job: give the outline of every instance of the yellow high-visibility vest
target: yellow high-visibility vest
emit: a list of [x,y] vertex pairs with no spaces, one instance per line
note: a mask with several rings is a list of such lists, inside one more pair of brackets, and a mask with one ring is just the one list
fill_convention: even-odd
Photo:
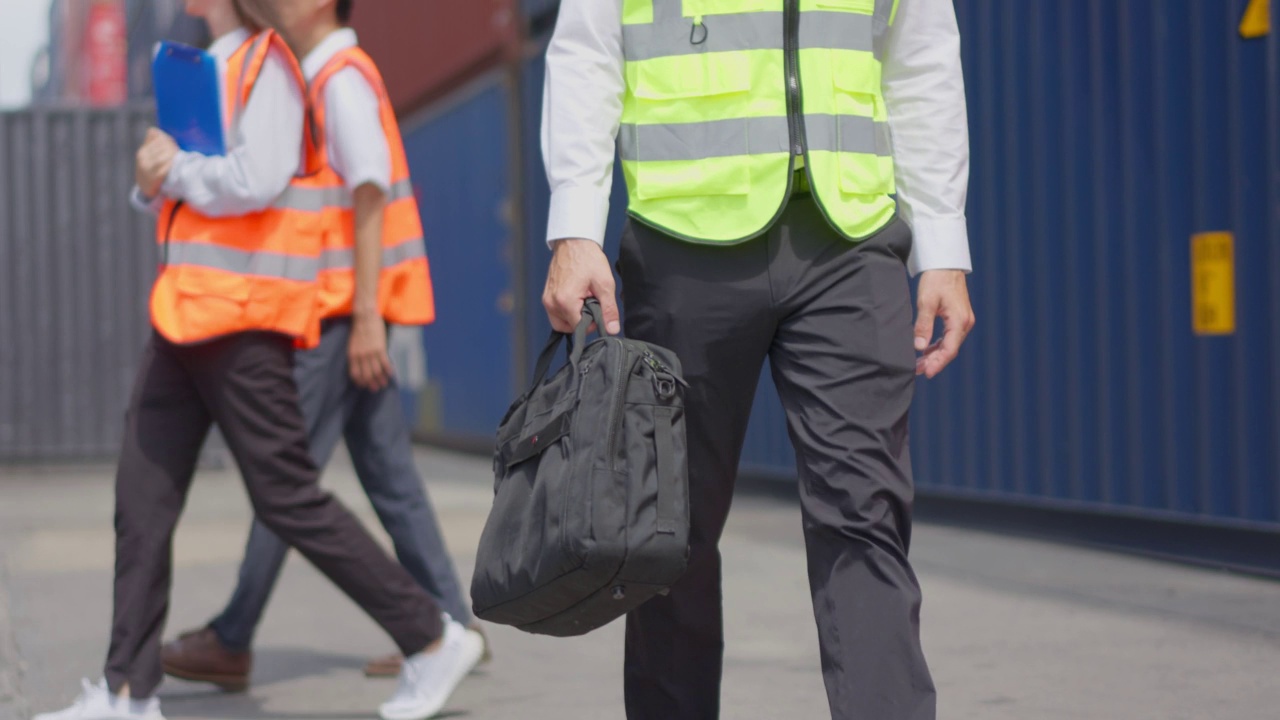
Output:
[[885,38],[896,14],[897,0],[623,0],[623,42],[626,89],[618,147],[629,189],[631,216],[675,236],[696,242],[731,243],[747,240],[767,230],[781,213],[789,197],[797,160],[802,160],[814,196],[831,226],[851,241],[866,238],[887,224],[896,213],[894,171],[881,78]]

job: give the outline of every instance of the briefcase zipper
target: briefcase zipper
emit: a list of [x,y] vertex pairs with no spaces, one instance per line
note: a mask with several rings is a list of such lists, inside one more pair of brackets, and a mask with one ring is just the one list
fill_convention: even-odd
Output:
[[609,441],[607,447],[610,469],[616,469],[616,443],[622,427],[621,417],[622,409],[625,402],[625,395],[623,388],[626,378],[630,373],[630,368],[626,368],[626,360],[631,354],[624,344],[617,365],[617,371],[613,387],[613,405],[610,417],[611,424]]

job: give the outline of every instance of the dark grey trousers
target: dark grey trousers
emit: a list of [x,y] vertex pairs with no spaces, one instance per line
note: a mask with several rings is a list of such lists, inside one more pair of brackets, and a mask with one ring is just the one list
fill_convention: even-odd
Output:
[[764,236],[736,246],[705,246],[678,241],[633,220],[624,232],[619,263],[627,335],[676,350],[691,386],[686,399],[692,522],[690,569],[668,596],[655,598],[627,618],[625,692],[629,720],[710,720],[718,717],[723,651],[720,539],[729,511],[737,469],[760,372],[768,356],[796,450],[811,592],[831,713],[838,720],[933,720],[936,694],[919,641],[920,588],[908,560],[913,490],[908,447],[908,411],[914,387],[913,310],[904,264],[911,247],[910,229],[899,220],[857,246],[834,234],[811,199],[804,195],[792,201],[779,222]]
[[299,551],[378,623],[406,654],[418,653],[442,635],[441,609],[398,563],[390,558],[344,506],[318,486],[318,469],[310,457],[294,377],[292,340],[280,335],[254,332],[236,334],[194,346],[176,346],[155,333],[145,351],[129,407],[116,481],[116,547],[113,630],[104,674],[113,692],[128,684],[134,698],[150,697],[161,682],[161,639],[168,610],[172,568],[172,537],[188,493],[201,446],[212,424],[217,423],[240,470],[257,517]]
[[[319,347],[297,355],[295,376],[300,392],[302,413],[306,423],[311,457],[320,468],[326,466],[340,439],[344,439],[360,481],[385,530],[392,539],[397,558],[418,584],[428,591],[453,619],[468,625],[472,616],[414,460],[412,445],[397,387],[393,384],[377,393],[362,389],[351,380],[347,353],[352,327],[349,317],[326,321]],[[210,623],[222,642],[234,650],[248,650],[290,548],[260,520],[254,520],[235,590],[224,611]]]

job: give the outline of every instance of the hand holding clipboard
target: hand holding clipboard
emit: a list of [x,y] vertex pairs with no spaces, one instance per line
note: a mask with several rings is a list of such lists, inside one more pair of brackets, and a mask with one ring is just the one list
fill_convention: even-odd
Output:
[[222,94],[216,59],[208,53],[180,43],[164,42],[159,44],[152,65],[158,127],[172,137],[182,150],[211,156],[224,155],[226,151],[223,123]]

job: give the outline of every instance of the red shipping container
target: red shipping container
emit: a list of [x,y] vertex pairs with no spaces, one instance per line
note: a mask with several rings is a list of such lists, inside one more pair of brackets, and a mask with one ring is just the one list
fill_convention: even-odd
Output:
[[518,43],[517,17],[514,0],[357,0],[352,24],[359,35],[361,44],[382,70],[395,108],[403,113],[422,107],[483,72],[513,57]]

